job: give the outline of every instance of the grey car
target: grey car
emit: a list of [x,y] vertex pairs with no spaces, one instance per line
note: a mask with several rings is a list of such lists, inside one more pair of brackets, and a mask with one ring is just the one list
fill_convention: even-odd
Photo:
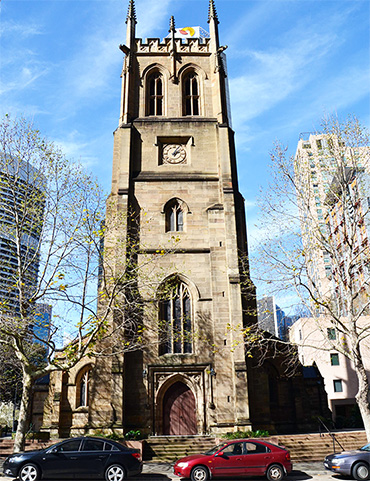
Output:
[[335,473],[352,477],[359,481],[369,480],[370,474],[370,443],[356,450],[350,451],[344,451],[340,453],[328,455],[324,461],[324,467],[329,470]]

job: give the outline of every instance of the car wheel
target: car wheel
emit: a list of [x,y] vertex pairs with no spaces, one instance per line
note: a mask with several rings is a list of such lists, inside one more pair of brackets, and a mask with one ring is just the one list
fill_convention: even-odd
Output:
[[105,480],[108,481],[122,481],[125,477],[125,471],[123,467],[117,464],[115,464],[108,467],[105,473]]
[[191,481],[207,481],[209,478],[208,470],[205,467],[201,466],[197,466],[195,467],[194,467],[191,473]]
[[362,462],[359,462],[353,467],[352,472],[354,478],[359,481],[363,481],[369,479],[369,467],[366,463]]
[[36,481],[39,477],[39,471],[37,467],[33,464],[26,464],[20,469],[18,477],[20,481]]
[[284,472],[282,467],[281,466],[277,464],[272,464],[274,465],[269,466],[266,473],[266,476],[269,481],[280,481],[282,480],[284,476]]

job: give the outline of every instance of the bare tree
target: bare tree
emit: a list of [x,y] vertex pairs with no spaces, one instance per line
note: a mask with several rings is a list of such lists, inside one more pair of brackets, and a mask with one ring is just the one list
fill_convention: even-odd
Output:
[[[33,384],[38,378],[57,370],[67,371],[85,356],[111,355],[142,347],[144,323],[137,279],[140,271],[141,287],[144,283],[147,299],[154,300],[157,281],[152,264],[167,252],[165,248],[155,256],[141,256],[140,265],[137,261],[140,248],[135,231],[136,217],[140,212],[123,217],[109,197],[106,206],[103,193],[95,179],[78,164],[69,162],[55,146],[49,142],[25,119],[12,119],[7,115],[0,123],[0,250],[2,267],[0,273],[0,344],[4,350],[10,349],[14,354],[22,374],[22,388],[19,417],[14,449],[16,453],[24,447]],[[40,304],[52,306],[53,315],[44,315],[44,309]],[[128,234],[117,240],[117,234],[124,224]],[[42,359],[38,359],[35,353],[40,347],[43,351]],[[109,212],[109,222],[104,222],[106,207]]]
[[[261,202],[263,214],[260,226],[261,240],[256,258],[260,280],[265,282],[266,290],[272,294],[279,293],[279,297],[289,296],[306,305],[311,313],[312,329],[319,333],[320,343],[311,336],[296,341],[297,345],[308,346],[315,349],[339,352],[351,361],[358,380],[358,390],[356,399],[364,424],[368,440],[370,441],[370,429],[369,384],[365,363],[370,337],[369,309],[370,305],[370,268],[369,231],[370,224],[369,199],[370,160],[369,133],[356,118],[349,117],[344,123],[332,117],[323,121],[321,131],[301,139],[295,157],[287,157],[287,149],[278,144],[271,154],[272,166],[272,181]],[[261,338],[252,327],[245,333],[251,342],[261,342]],[[328,331],[333,333],[328,339]]]

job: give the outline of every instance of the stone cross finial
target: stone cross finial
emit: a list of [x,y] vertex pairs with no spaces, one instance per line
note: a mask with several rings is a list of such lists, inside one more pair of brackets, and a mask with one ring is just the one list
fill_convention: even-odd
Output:
[[214,0],[210,0],[209,3],[208,22],[209,24],[212,19],[217,23],[219,23],[219,22],[215,5]]
[[135,7],[135,3],[134,0],[129,0],[128,12],[127,15],[126,19],[126,23],[130,20],[134,22],[135,24],[137,23]]

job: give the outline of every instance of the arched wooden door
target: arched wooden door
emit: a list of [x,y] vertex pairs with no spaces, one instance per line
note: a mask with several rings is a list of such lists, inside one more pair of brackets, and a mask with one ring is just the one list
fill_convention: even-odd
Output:
[[172,435],[192,435],[197,434],[197,427],[196,416],[195,399],[191,390],[182,382],[178,381],[169,387],[164,396],[163,401],[163,434]]

